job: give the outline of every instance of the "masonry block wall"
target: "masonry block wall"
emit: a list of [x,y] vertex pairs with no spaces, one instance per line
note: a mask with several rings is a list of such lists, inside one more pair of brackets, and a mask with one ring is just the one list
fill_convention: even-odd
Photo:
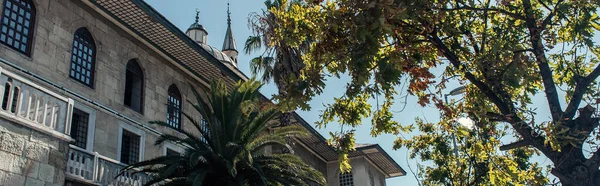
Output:
[[[179,88],[184,102],[182,108],[184,112],[192,114],[196,113],[186,100],[195,100],[192,92],[193,88],[199,91],[199,87],[189,87],[188,85],[198,85],[198,83],[158,54],[143,45],[137,40],[98,14],[82,2],[77,0],[33,0],[36,10],[36,17],[33,42],[33,49],[30,57],[0,44],[0,57],[48,80],[54,83],[76,92],[82,96],[95,101],[162,133],[177,134],[175,130],[165,127],[147,124],[156,120],[165,121],[167,113],[167,90],[170,85],[174,84]],[[89,87],[69,77],[73,39],[75,30],[84,26],[94,38],[97,47],[94,86]],[[120,125],[132,125],[122,119],[106,112],[92,107],[96,115],[94,144],[91,150],[118,161],[118,130]],[[124,106],[125,77],[126,62],[135,58],[143,69],[144,77],[143,114]],[[145,134],[145,148],[143,158],[148,159],[164,154],[162,147],[155,147],[154,142],[159,135],[143,130]],[[196,129],[185,119],[182,124],[184,130],[192,131]],[[59,165],[60,171],[64,175],[65,165]],[[75,102],[83,102],[75,98]],[[199,114],[194,119],[200,119]],[[66,155],[62,159],[66,162]],[[42,85],[47,85],[35,80]],[[0,1],[1,6],[4,1]]]
[[0,120],[0,185],[13,186],[64,186],[67,151],[67,143],[46,135],[37,131],[26,128],[6,120]]

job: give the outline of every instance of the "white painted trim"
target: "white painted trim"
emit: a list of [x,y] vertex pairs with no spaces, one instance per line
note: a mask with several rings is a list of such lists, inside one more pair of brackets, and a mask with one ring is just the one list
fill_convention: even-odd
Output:
[[79,102],[75,102],[74,106],[75,108],[80,110],[89,114],[88,121],[88,128],[87,137],[86,150],[92,152],[94,151],[95,131],[96,114],[96,110],[86,105]]
[[167,142],[166,141],[163,145],[163,155],[166,155],[167,153],[167,149],[174,150],[172,151],[177,151],[178,153],[183,154],[185,150],[184,149],[183,147]]
[[139,160],[137,161],[142,161],[144,160],[145,146],[145,132],[142,130],[138,128],[125,123],[126,122],[119,122],[118,139],[117,160],[117,161],[121,162],[121,156],[122,140],[123,130],[126,130],[140,136],[140,142],[139,149],[140,147],[139,154]]

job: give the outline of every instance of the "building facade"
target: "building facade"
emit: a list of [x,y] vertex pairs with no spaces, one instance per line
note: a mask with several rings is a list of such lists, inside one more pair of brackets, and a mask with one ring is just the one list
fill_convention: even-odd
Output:
[[[177,28],[142,0],[2,0],[0,6],[0,103],[0,185],[46,185],[138,185],[147,180],[147,176],[136,174],[126,174],[115,179],[119,171],[128,164],[164,155],[170,152],[181,152],[184,148],[173,144],[155,146],[154,142],[160,134],[178,134],[180,130],[194,130],[182,116],[181,112],[194,113],[193,109],[185,100],[193,96],[192,89],[207,88],[212,79],[222,79],[230,86],[239,81],[247,80],[246,76],[237,69],[237,49],[230,25],[231,19],[226,19],[228,28],[222,49],[207,45],[208,33],[197,20],[184,32]],[[312,133],[310,137],[294,139],[292,145],[294,152],[325,175],[329,185],[385,185],[385,178],[401,176],[406,173],[377,145],[359,146],[350,156],[353,169],[349,174],[338,172],[337,155],[324,138],[298,115],[293,113],[294,124],[305,126]],[[169,127],[147,124],[154,120],[168,121]]]

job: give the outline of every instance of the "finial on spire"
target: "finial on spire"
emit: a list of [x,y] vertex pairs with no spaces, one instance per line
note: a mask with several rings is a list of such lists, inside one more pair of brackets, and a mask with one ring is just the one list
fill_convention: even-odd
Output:
[[231,24],[231,18],[230,14],[231,16],[230,7],[229,1],[227,4],[227,8],[228,20],[227,18],[228,24]]
[[196,9],[196,13],[195,22],[198,23],[199,23],[199,17],[200,11],[197,7]]

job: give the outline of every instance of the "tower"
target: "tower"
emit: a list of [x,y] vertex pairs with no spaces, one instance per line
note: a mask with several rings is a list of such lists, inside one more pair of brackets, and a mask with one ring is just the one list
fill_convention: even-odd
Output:
[[200,44],[206,44],[207,37],[208,33],[204,27],[200,24],[199,23],[199,14],[200,12],[197,8],[196,13],[195,22],[187,29],[186,34],[189,37],[196,42]]
[[227,28],[223,44],[222,52],[226,54],[229,58],[230,57],[233,62],[237,65],[238,52],[237,49],[234,36],[233,35],[231,25],[231,13],[229,7],[229,2],[227,5],[227,12],[228,16],[227,21]]

